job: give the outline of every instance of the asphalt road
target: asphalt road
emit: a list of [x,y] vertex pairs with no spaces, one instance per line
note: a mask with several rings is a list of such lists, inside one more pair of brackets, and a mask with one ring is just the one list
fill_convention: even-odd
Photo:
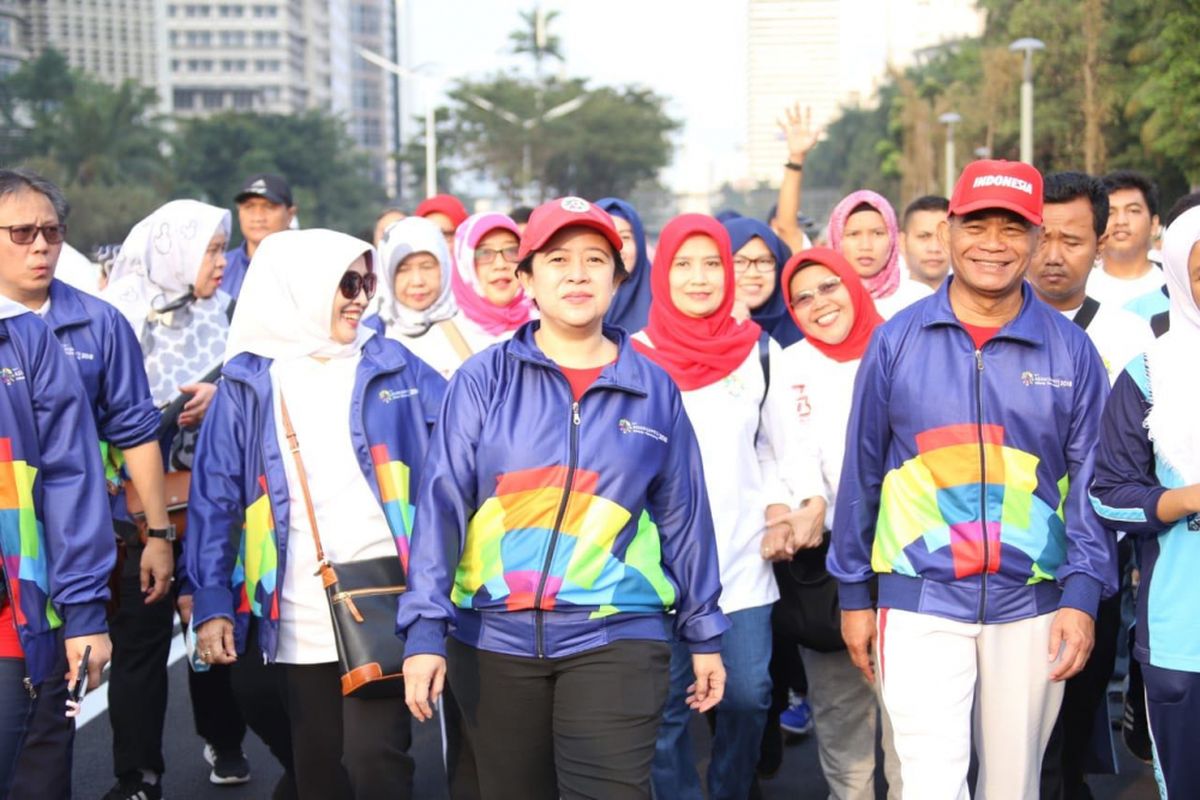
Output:
[[[281,770],[267,750],[251,732],[243,745],[251,764],[252,781],[239,787],[214,786],[208,782],[209,767],[202,758],[203,742],[195,735],[186,684],[185,663],[179,659],[170,667],[171,687],[163,754],[169,769],[163,781],[165,800],[248,800],[252,798],[268,798]],[[107,713],[100,709],[106,705],[106,696],[101,689],[85,699],[85,716],[90,716],[77,733],[73,777],[75,798],[98,800],[112,785],[110,728]],[[762,783],[763,800],[826,800],[827,790],[817,759],[815,739],[810,736],[796,739],[785,748],[785,764],[776,777]],[[1149,768],[1133,760],[1118,743],[1123,774],[1118,776],[1094,776],[1090,781],[1096,800],[1152,800],[1157,794]],[[421,800],[445,800],[438,730],[434,723],[415,726],[413,751],[417,764],[415,797]],[[698,720],[692,729],[698,760],[703,768],[708,746],[707,727]]]

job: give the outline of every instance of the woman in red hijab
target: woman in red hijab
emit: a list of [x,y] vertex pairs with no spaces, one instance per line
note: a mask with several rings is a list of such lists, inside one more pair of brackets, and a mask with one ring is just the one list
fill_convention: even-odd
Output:
[[[792,416],[789,425],[797,432],[805,456],[820,472],[826,508],[824,530],[831,529],[857,369],[873,333],[883,321],[859,275],[842,254],[829,248],[814,248],[794,254],[782,272],[782,290],[791,315],[806,337],[783,351],[780,384],[788,391]],[[834,797],[874,796],[877,713],[882,708],[874,689],[852,663],[845,648],[828,652],[841,639],[838,629],[802,631],[797,639],[808,680],[808,697],[818,735],[820,762]],[[791,563],[776,565],[781,611],[786,616],[789,605],[802,605],[805,588],[828,576],[824,565],[828,539],[819,528],[813,538],[793,539],[797,552]],[[899,765],[892,742],[890,724],[884,712],[883,746],[890,798],[900,797]]]
[[[789,544],[794,528],[819,536],[824,514],[819,475],[812,466],[806,471],[795,440],[785,383],[768,379],[768,370],[778,371],[782,351],[753,321],[739,322],[731,318],[735,285],[730,239],[724,227],[713,218],[693,214],[677,217],[663,229],[651,271],[652,302],[646,327],[635,338],[635,345],[675,380],[699,442],[714,521],[722,588],[720,607],[732,624],[722,640],[721,655],[727,666],[726,694],[716,713],[716,726],[707,783],[710,798],[747,797],[753,781],[770,698],[771,609],[778,595],[770,561],[790,557]],[[656,750],[653,775],[656,796],[697,800],[702,796],[687,731],[688,713],[684,703],[690,664],[686,648],[676,642],[672,654],[672,683]]]

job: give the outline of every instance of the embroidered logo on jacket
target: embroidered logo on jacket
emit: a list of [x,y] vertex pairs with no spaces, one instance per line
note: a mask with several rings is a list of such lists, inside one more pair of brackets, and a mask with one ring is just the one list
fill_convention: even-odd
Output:
[[19,381],[23,381],[26,379],[23,371],[20,367],[14,368],[5,367],[0,369],[0,382],[9,387]]
[[1022,384],[1028,387],[1035,386],[1055,388],[1071,388],[1074,382],[1070,379],[1045,376],[1029,371],[1024,371],[1021,375]]
[[410,397],[416,396],[420,391],[416,388],[407,388],[409,389],[395,390],[382,389],[378,394],[379,399],[385,404]]
[[627,419],[621,418],[618,423],[618,429],[623,434],[634,434],[643,435],[665,444],[669,442],[669,437],[662,433],[650,427],[631,422]]

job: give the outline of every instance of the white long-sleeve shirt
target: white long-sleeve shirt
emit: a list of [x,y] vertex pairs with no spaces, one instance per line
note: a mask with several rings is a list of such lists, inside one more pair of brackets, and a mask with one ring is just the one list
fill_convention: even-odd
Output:
[[[761,558],[766,506],[777,503],[796,508],[803,499],[820,494],[820,476],[812,464],[801,457],[794,426],[788,424],[791,404],[784,384],[778,377],[782,368],[780,347],[772,339],[768,345],[772,385],[763,404],[765,379],[757,345],[742,364],[724,379],[699,389],[681,392],[684,407],[697,435],[715,527],[722,587],[720,607],[726,613],[772,604],[779,596],[771,564]],[[634,337],[649,343],[644,333]]]

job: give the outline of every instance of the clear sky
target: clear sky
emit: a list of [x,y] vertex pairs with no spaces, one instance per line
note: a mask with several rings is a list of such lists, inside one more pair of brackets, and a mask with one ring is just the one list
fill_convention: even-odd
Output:
[[[593,85],[641,84],[670,99],[667,113],[684,123],[677,135],[676,161],[663,177],[668,184],[677,188],[709,186],[711,178],[732,177],[744,159],[746,92],[746,0],[547,0],[541,7],[560,12],[549,30],[560,37],[567,62],[561,69],[571,77],[588,77]],[[479,77],[514,66],[526,67],[528,60],[510,56],[508,34],[522,24],[517,12],[534,8],[537,0],[405,0],[410,22],[408,66],[433,64],[442,75]],[[409,107],[418,114],[422,107],[416,102]]]

